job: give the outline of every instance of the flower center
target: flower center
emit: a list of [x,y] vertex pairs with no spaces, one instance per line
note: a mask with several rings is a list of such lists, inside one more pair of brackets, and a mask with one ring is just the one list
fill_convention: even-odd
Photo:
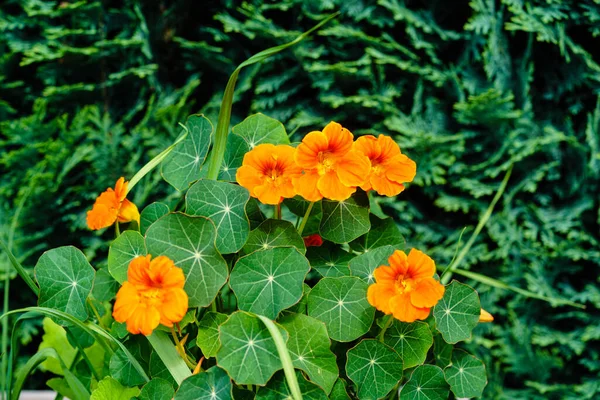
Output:
[[414,280],[406,277],[407,276],[401,276],[396,280],[395,285],[395,289],[398,294],[408,293],[412,292],[415,288],[416,284]]

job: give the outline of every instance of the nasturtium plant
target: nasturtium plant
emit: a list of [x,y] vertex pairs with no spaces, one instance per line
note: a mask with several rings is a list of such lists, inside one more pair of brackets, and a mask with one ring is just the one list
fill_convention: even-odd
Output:
[[[184,129],[172,145],[161,152],[128,181],[122,178],[95,199],[86,215],[86,224],[93,230],[113,229],[116,236],[108,245],[108,265],[90,265],[84,252],[70,246],[49,250],[40,257],[32,279],[11,254],[11,262],[38,298],[38,306],[8,313],[44,314],[44,341],[34,359],[22,368],[9,389],[12,398],[18,398],[24,378],[38,363],[57,376],[47,384],[61,395],[76,400],[130,398],[166,400],[254,398],[259,399],[372,399],[391,398],[427,400],[481,396],[487,381],[484,363],[460,348],[459,342],[469,339],[478,323],[494,319],[482,310],[476,289],[456,281],[445,285],[456,268],[439,268],[425,250],[410,248],[398,228],[403,216],[387,217],[375,200],[379,194],[407,202],[402,193],[417,174],[417,164],[388,135],[357,136],[336,121],[294,133],[292,142],[283,123],[263,114],[251,115],[228,131],[236,79],[242,67],[262,61],[306,37],[304,33],[296,41],[261,52],[240,66],[229,81],[216,125],[203,115],[193,115],[181,124]],[[175,201],[135,204],[131,193],[145,175],[159,166]]]

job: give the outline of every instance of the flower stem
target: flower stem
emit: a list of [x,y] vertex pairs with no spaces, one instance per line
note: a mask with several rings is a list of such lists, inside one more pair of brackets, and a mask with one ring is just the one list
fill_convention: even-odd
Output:
[[298,231],[299,235],[301,236],[304,229],[310,216],[310,214],[315,203],[316,202],[311,202],[308,206],[299,228]]
[[275,205],[274,216],[275,219],[280,219],[282,218],[281,211],[281,203]]
[[98,323],[101,328],[106,330],[106,328],[103,323],[101,319],[101,317],[97,309],[93,303],[90,297],[88,297],[87,300],[87,302],[98,321]]
[[170,329],[173,338],[178,352],[186,364],[189,368],[193,369],[197,368],[195,364],[190,362],[184,349],[173,327],[171,327]]
[[391,314],[386,316],[386,320],[382,329],[377,338],[378,338],[379,341],[383,343],[385,333],[393,321],[393,317]]

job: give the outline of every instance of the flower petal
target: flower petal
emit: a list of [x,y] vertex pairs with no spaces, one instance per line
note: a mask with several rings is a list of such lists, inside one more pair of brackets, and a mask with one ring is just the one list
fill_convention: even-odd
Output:
[[323,129],[323,133],[326,137],[328,141],[328,150],[331,154],[332,157],[342,157],[351,150],[353,143],[353,134],[348,130],[338,123],[332,121]]
[[126,182],[124,178],[125,177],[120,177],[116,182],[114,191],[117,197],[120,202],[122,201],[126,198],[128,185],[128,181]]
[[434,307],[443,296],[445,291],[444,285],[432,278],[427,278],[420,280],[414,290],[410,293],[412,304],[416,307]]
[[381,154],[381,147],[378,142],[376,138],[372,135],[365,135],[360,137],[355,141],[353,145],[353,149],[361,153],[366,156],[371,160],[377,159]]
[[326,173],[320,177],[317,183],[317,187],[322,195],[326,198],[337,201],[342,201],[347,199],[356,191],[356,187],[350,187],[343,184],[339,178],[336,172],[332,170]]
[[140,214],[136,205],[128,200],[129,199],[124,199],[119,210],[118,221],[123,223],[133,221],[140,222]]
[[436,270],[435,263],[429,256],[418,250],[413,248],[410,252],[407,259],[408,265],[409,265],[407,273],[411,278],[417,280],[425,278],[430,278],[434,275]]
[[303,139],[301,144],[299,144],[294,155],[296,163],[301,167],[307,169],[317,168],[320,164],[319,153],[328,151],[328,140],[324,133],[318,131],[314,131],[307,134]]
[[150,265],[151,255],[147,255],[145,256],[139,256],[135,258],[131,261],[129,265],[127,274],[128,278],[128,282],[138,287],[143,289],[147,288],[152,287],[152,279],[149,274],[149,269]]
[[163,294],[163,301],[159,309],[159,310],[161,316],[160,323],[166,326],[171,327],[173,323],[181,321],[185,315],[188,309],[188,297],[185,291],[180,288],[165,290]]
[[405,155],[403,154],[399,154],[385,163],[384,165],[385,169],[385,174],[388,179],[401,183],[406,182],[412,182],[416,174],[416,163]]
[[156,307],[141,302],[126,322],[128,331],[133,334],[143,334],[147,336],[151,334],[154,329],[160,324],[160,314]]
[[341,182],[346,186],[352,187],[353,186],[360,186],[365,183],[370,174],[371,166],[369,159],[364,155],[355,151],[351,151],[340,160],[336,164],[337,174]]
[[374,307],[386,314],[392,314],[392,309],[390,305],[390,299],[395,296],[395,290],[393,284],[392,285],[376,283],[369,286],[367,294],[367,298],[370,304]]
[[408,259],[406,253],[400,250],[395,250],[393,254],[389,257],[388,261],[391,268],[393,268],[396,277],[405,275],[408,270]]
[[236,173],[236,181],[243,187],[249,190],[250,194],[255,197],[254,189],[258,186],[262,184],[263,180],[261,172],[254,167],[249,165],[243,165],[239,167]]
[[171,288],[183,288],[185,283],[185,277],[182,269],[177,267],[171,259],[165,256],[158,256],[150,262],[149,271],[149,276],[154,284],[166,289]]
[[273,182],[266,181],[261,185],[254,188],[254,193],[260,202],[264,204],[275,205],[279,204],[283,199],[280,192],[277,187]]
[[395,318],[403,322],[413,322],[417,320],[423,320],[427,318],[429,314],[430,310],[429,308],[419,308],[414,306],[411,302],[410,298],[410,294],[406,293],[404,294],[398,295],[390,299],[390,305],[393,314]]
[[369,178],[373,190],[375,190],[378,194],[383,195],[390,197],[396,196],[404,190],[405,186],[389,179],[382,174],[380,175],[372,173]]
[[377,139],[378,144],[381,152],[381,157],[383,161],[388,160],[401,154],[400,149],[398,145],[391,137],[381,134],[380,134]]
[[304,170],[303,175],[297,176],[292,179],[294,188],[297,194],[301,196],[308,201],[314,202],[322,199],[323,197],[317,187],[317,184],[320,176],[315,168],[311,170]]
[[376,282],[383,284],[389,284],[393,285],[399,276],[397,272],[393,267],[387,266],[380,266],[375,269],[373,274]]
[[129,319],[130,317],[136,309],[140,302],[140,296],[138,290],[133,285],[128,282],[124,282],[122,287],[119,290],[116,296],[116,299],[113,310],[113,318],[118,322],[122,323]]

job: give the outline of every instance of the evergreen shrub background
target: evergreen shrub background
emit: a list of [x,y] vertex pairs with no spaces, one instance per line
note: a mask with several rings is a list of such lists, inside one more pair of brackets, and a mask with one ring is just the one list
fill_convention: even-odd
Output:
[[[338,9],[343,14],[314,36],[266,64],[245,70],[238,84],[232,122],[258,111],[283,121],[289,132],[306,133],[336,119],[356,134],[380,132],[393,135],[404,151],[419,164],[417,178],[398,199],[380,199],[385,212],[395,217],[410,246],[425,250],[442,266],[451,260],[463,227],[466,240],[489,204],[511,163],[515,166],[503,198],[461,266],[545,296],[571,299],[586,304],[587,310],[553,305],[473,282],[496,321],[477,329],[469,348],[485,360],[490,381],[483,398],[538,399],[588,399],[600,397],[600,290],[599,283],[600,251],[600,0],[534,0],[390,0],[176,1],[92,0],[69,1],[5,0],[0,7],[0,233],[25,265],[32,268],[43,249],[71,243],[86,250],[97,267],[105,263],[107,246],[115,232],[93,233],[85,228],[85,213],[98,193],[114,183],[119,176],[131,177],[143,164],[173,141],[181,131],[177,123],[193,112],[204,112],[214,123],[226,81],[235,66],[257,51],[292,39]],[[182,196],[171,194],[157,171],[136,187],[134,201],[141,206],[160,199],[175,206]],[[34,300],[20,279],[14,279],[10,291],[10,308],[31,305]],[[39,323],[30,324],[21,341],[34,353],[42,331]],[[6,259],[1,257],[1,275],[12,272]]]

